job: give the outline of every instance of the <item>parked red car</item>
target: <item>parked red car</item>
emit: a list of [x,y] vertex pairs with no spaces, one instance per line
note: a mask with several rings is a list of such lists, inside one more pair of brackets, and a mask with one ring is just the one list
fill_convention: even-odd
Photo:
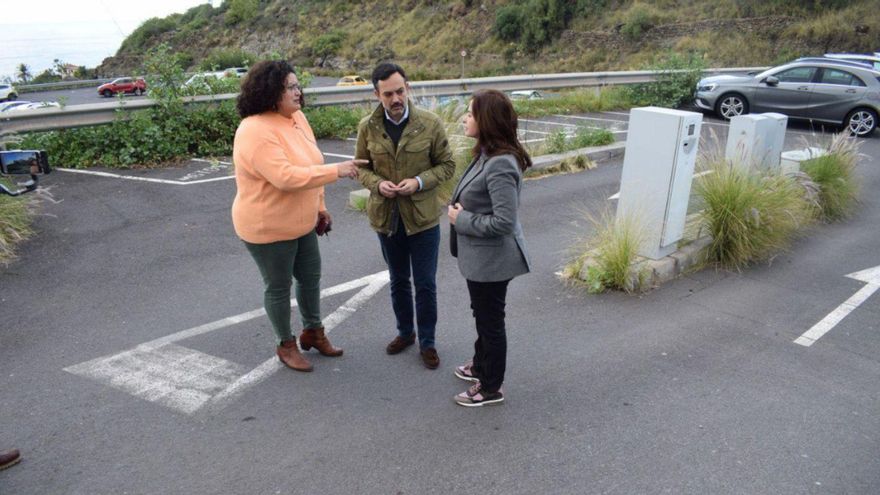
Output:
[[118,78],[108,83],[106,83],[98,87],[97,91],[99,95],[106,97],[110,97],[118,93],[131,93],[137,95],[143,94],[146,90],[146,84],[144,78],[137,78],[125,77],[123,78]]

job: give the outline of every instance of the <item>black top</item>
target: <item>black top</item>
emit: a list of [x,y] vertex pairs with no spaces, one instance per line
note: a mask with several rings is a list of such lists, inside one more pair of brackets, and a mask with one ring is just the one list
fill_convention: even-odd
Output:
[[410,117],[405,118],[399,125],[395,124],[386,117],[383,120],[384,127],[386,132],[388,136],[392,140],[395,150],[396,150],[401,137]]

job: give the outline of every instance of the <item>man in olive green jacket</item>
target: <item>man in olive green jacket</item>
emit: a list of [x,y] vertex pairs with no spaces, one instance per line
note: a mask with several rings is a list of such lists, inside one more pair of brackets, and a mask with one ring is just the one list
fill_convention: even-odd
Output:
[[[437,318],[436,275],[440,236],[439,223],[441,208],[436,186],[454,176],[455,166],[442,120],[430,112],[416,108],[407,98],[409,88],[403,68],[395,64],[383,62],[374,69],[372,77],[375,92],[380,104],[372,114],[359,123],[356,158],[369,160],[369,164],[360,170],[359,179],[370,192],[367,211],[371,226],[378,234],[383,255],[389,269],[392,304],[396,318],[398,335],[385,347],[388,354],[397,354],[414,343],[416,336],[414,318],[417,322],[420,355],[425,366],[435,370],[440,364],[435,345],[435,330]],[[415,313],[413,309],[413,283],[415,287]]]

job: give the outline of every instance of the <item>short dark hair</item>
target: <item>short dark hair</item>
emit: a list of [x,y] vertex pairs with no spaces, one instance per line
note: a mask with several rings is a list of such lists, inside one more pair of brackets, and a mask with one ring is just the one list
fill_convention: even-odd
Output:
[[372,73],[372,82],[374,89],[378,89],[378,82],[386,80],[395,73],[399,73],[406,82],[407,78],[404,69],[397,64],[390,62],[383,62],[375,67]]
[[[240,117],[244,118],[275,109],[278,101],[285,90],[285,82],[288,75],[295,72],[295,68],[285,61],[262,61],[257,63],[249,69],[241,86],[241,91],[237,97],[236,106]],[[304,108],[304,98],[301,92],[300,97],[300,106]]]

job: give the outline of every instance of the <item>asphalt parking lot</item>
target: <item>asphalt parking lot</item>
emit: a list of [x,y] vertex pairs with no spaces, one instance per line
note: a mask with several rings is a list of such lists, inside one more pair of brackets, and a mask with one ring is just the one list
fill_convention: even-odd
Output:
[[[395,327],[378,242],[362,214],[347,208],[348,193],[360,186],[350,180],[327,186],[327,198],[335,229],[321,244],[323,263],[323,310],[333,343],[346,349],[342,358],[312,357],[316,372],[302,375],[279,367],[273,357],[272,329],[261,311],[261,281],[252,260],[232,231],[229,209],[235,191],[227,160],[194,161],[173,169],[57,171],[42,180],[54,200],[43,202],[36,237],[22,246],[20,259],[0,270],[0,449],[21,448],[23,463],[0,473],[0,494],[218,493],[515,493],[872,494],[880,490],[880,294],[870,295],[809,348],[793,341],[869,284],[845,275],[880,266],[880,202],[874,192],[880,188],[880,134],[862,142],[862,201],[857,215],[843,223],[815,226],[786,253],[738,273],[709,269],[683,277],[649,293],[588,295],[559,281],[556,273],[569,257],[569,247],[592,229],[581,211],[614,207],[608,198],[618,190],[622,164],[613,161],[588,172],[525,181],[521,218],[535,271],[512,282],[508,298],[509,360],[504,406],[470,409],[455,406],[451,397],[467,387],[451,370],[470,357],[474,335],[465,284],[447,251],[445,218],[438,276],[440,370],[425,370],[415,351],[389,357],[383,350]],[[559,128],[586,123],[611,129],[620,140],[627,136],[625,111],[549,117],[522,122],[523,140],[538,139]],[[790,126],[786,150],[829,137],[803,124]],[[328,163],[353,154],[353,140],[320,141]],[[726,124],[707,117],[703,137],[726,137]]]

